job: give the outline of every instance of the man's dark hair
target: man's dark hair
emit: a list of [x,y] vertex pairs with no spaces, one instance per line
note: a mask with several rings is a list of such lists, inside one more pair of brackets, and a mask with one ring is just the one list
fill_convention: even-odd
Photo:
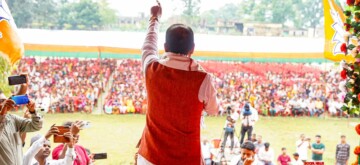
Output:
[[321,138],[321,135],[316,135],[315,137]]
[[169,27],[166,32],[166,42],[168,51],[174,53],[186,55],[194,48],[194,35],[193,31],[190,27],[183,24],[174,24]]
[[282,151],[286,150],[285,146],[284,148],[283,146]]
[[345,135],[341,135],[341,138],[346,138],[346,136]]
[[245,142],[241,145],[241,149],[245,149],[253,151],[255,151],[255,145],[251,142]]
[[267,143],[264,143],[265,148],[269,148],[270,147],[270,143],[266,142]]

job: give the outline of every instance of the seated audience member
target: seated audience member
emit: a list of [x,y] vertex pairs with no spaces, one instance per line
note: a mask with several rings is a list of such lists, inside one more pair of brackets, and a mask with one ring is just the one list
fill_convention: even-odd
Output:
[[[74,149],[76,153],[76,158],[74,162],[74,165],[87,165],[91,164],[91,161],[84,147],[80,145],[78,145],[80,128],[83,127],[84,122],[78,121],[76,122],[67,122],[63,125],[70,128],[72,135],[73,133],[74,139]],[[62,159],[64,158],[68,148],[68,145],[66,144],[62,144],[53,149],[52,158],[55,160]]]
[[57,127],[51,127],[51,128],[47,133],[45,136],[40,135],[34,136],[31,140],[31,146],[26,153],[23,159],[23,165],[73,165],[76,156],[73,146],[74,148],[74,140],[73,136],[70,131],[66,133],[63,135],[71,141],[67,143],[67,144],[69,148],[66,153],[64,158],[63,159],[55,160],[50,160],[48,159],[51,152],[51,144],[49,140],[50,137],[59,133],[59,131]]
[[133,102],[134,101],[130,98],[129,97],[126,101],[127,109],[127,113],[133,113],[131,114],[135,113],[135,108]]
[[304,163],[301,159],[300,161],[299,154],[298,153],[294,153],[293,155],[294,159],[291,163],[291,165],[304,165]]
[[277,160],[279,165],[288,165],[291,161],[290,155],[289,157],[286,152],[286,148],[282,148],[282,154],[279,156]]
[[233,157],[230,163],[230,165],[257,165],[258,163],[256,162],[255,155],[255,145],[251,142],[244,142],[241,146],[241,148],[240,155],[237,155]]
[[257,135],[257,140],[254,144],[255,146],[255,153],[258,154],[259,150],[264,147],[265,147],[265,144],[262,140],[262,136],[261,135]]
[[259,165],[274,165],[273,160],[274,162],[274,151],[271,147],[270,149],[270,143],[266,142],[268,143],[263,144],[266,146],[262,148],[261,148],[258,153],[258,155]]
[[315,113],[319,118],[324,112],[324,105],[320,98],[316,98],[318,99],[315,101]]
[[251,139],[252,144],[253,143],[257,142],[257,138],[255,133],[253,133]]

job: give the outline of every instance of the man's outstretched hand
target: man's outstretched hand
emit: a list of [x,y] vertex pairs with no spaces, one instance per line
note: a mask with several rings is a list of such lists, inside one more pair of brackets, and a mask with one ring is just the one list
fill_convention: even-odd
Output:
[[161,5],[159,1],[157,1],[158,5],[152,7],[151,9],[151,13],[152,17],[161,18],[162,14],[162,9]]

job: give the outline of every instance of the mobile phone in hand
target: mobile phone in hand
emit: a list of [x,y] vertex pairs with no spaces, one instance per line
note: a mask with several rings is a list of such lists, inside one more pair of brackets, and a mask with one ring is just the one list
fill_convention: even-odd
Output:
[[95,153],[94,156],[95,161],[96,160],[103,159],[107,159],[107,153]]
[[17,96],[12,96],[11,98],[15,103],[17,105],[22,105],[27,104],[29,103],[29,99],[27,95],[15,95]]
[[59,132],[57,135],[54,135],[54,143],[66,143],[70,142],[70,139],[67,138],[63,135],[67,132],[70,132],[70,128],[69,127],[59,126],[54,126],[58,128]]
[[16,85],[23,84],[27,83],[27,80],[25,75],[20,75],[16,76],[12,76],[8,77],[9,86],[10,85]]

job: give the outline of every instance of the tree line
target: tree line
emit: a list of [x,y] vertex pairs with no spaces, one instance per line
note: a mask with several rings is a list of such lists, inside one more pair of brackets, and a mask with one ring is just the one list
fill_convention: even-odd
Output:
[[86,30],[93,30],[108,29],[117,22],[118,17],[116,11],[110,7],[106,0],[100,0],[96,1],[90,0],[80,0],[76,1],[70,0],[6,0],[18,27],[23,28],[59,29]]
[[182,0],[185,5],[185,9],[183,13],[183,17],[192,24],[195,23],[190,20],[197,20],[194,25],[198,25],[204,22],[208,25],[216,25],[216,22],[220,20],[225,21],[238,21],[243,22],[272,23],[281,24],[289,26],[293,26],[297,28],[314,28],[318,27],[321,23],[323,16],[323,7],[322,0],[239,0],[237,4],[226,4],[218,9],[206,11],[200,14],[199,12],[200,4],[203,2],[200,0]]
[[[322,0],[240,0],[235,4],[226,4],[218,9],[211,10],[200,13],[201,4],[206,2],[206,0],[173,0],[174,1],[183,1],[183,6],[178,7],[183,10],[182,15],[174,16],[172,18],[176,17],[181,19],[181,22],[189,24],[196,29],[201,28],[205,25],[216,25],[217,21],[229,21],[267,23],[275,23],[298,28],[315,28],[319,26],[323,17],[323,9]],[[18,27],[23,28],[61,29],[82,30],[115,30],[122,26],[118,21],[120,17],[117,15],[117,11],[111,8],[107,0],[6,0],[11,10]],[[137,30],[141,29],[145,30],[147,25],[147,20],[142,20],[139,25],[134,26],[130,25],[122,25],[128,30]],[[166,24],[174,23],[168,20],[161,21]]]

